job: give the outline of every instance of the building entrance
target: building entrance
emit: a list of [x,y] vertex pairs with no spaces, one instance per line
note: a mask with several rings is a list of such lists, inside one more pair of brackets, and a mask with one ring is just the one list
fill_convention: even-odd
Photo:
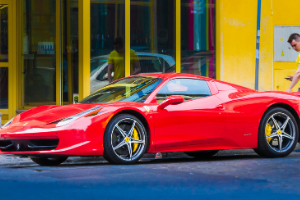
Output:
[[15,45],[14,39],[15,33],[12,29],[15,24],[15,17],[12,15],[15,8],[14,1],[4,0],[0,0],[0,113],[2,113],[2,124],[6,122],[15,114],[10,111],[14,108],[15,99],[15,95],[14,91],[16,90],[15,84],[15,77],[12,76],[15,70],[15,48],[14,43]]
[[22,11],[21,16],[21,31],[22,35],[21,40],[22,49],[21,58],[21,99],[19,109],[26,110],[32,107],[43,105],[60,105],[73,103],[73,96],[78,95],[78,0],[21,0]]

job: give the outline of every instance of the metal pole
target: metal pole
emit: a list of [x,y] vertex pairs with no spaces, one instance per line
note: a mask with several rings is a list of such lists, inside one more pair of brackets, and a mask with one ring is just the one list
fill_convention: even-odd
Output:
[[255,89],[258,90],[259,74],[259,54],[260,38],[260,29],[261,13],[261,0],[258,0],[258,4],[257,21],[257,30],[256,47],[256,60],[255,77]]
[[0,113],[0,129],[2,125],[2,118],[1,120],[2,113]]

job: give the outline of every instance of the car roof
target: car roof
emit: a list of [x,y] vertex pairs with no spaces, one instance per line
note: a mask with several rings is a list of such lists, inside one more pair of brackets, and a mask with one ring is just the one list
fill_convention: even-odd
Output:
[[141,52],[137,52],[137,55],[141,56],[145,56],[154,57],[154,56],[162,58],[171,66],[175,65],[175,61],[172,56],[161,54],[153,53]]
[[198,75],[189,74],[183,73],[161,73],[157,74],[140,74],[135,76],[151,76],[158,77],[163,79],[180,78],[196,78],[208,81],[213,79],[206,77]]
[[[175,61],[172,56],[161,54],[153,53],[141,52],[137,52],[137,55],[140,56],[141,56],[158,57],[163,58],[171,67],[175,65]],[[104,59],[108,59],[109,55],[110,54],[105,54],[107,55],[95,56],[97,57],[92,57],[91,60]]]
[[230,86],[236,89],[241,90],[248,90],[255,91],[255,90],[238,85],[221,81],[206,77],[198,75],[182,73],[162,73],[158,74],[140,74],[135,76],[147,76],[158,77],[164,79],[181,78],[196,78],[207,81],[213,81],[220,84],[224,84],[228,86]]

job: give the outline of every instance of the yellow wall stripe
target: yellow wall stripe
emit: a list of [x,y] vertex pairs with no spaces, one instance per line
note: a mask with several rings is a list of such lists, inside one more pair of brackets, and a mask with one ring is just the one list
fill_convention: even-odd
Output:
[[130,76],[130,0],[125,0],[125,76]]
[[62,39],[61,36],[61,0],[56,0],[56,103],[57,105],[61,105],[61,93],[60,95],[61,87],[61,55],[62,57],[61,48]]
[[17,90],[17,86],[18,88],[16,76],[17,66],[16,68],[17,61],[16,63],[17,58],[16,51],[17,47],[16,40],[17,34],[16,30],[17,24],[16,26],[17,21],[16,12],[16,0],[12,1],[6,1],[9,5],[8,14],[8,27],[9,35],[8,39],[9,45],[9,60],[8,73],[9,83],[8,81],[9,93],[8,99],[9,103],[9,114],[8,118],[10,119],[16,115],[17,105],[17,95],[18,97]]
[[181,72],[181,0],[176,0],[176,56],[175,54],[176,60],[176,72],[179,73]]
[[79,28],[78,32],[79,38],[79,101],[90,94],[90,0],[80,0],[78,1],[79,15],[78,13],[79,21]]
[[221,6],[223,2],[223,0],[219,0],[215,5],[215,18],[216,16],[215,23],[216,21],[215,30],[216,30],[215,39],[216,43],[215,48],[215,59],[216,67],[215,65],[216,79],[218,80],[222,80],[222,78],[221,74],[222,74],[221,70],[224,70],[221,68],[221,64],[223,55],[221,45],[222,47],[222,39],[223,35],[221,33],[221,21],[220,23],[221,15]]

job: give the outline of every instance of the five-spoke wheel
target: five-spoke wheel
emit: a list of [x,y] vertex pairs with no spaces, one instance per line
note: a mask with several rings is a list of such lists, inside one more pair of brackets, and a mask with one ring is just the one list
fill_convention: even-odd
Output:
[[274,108],[266,112],[260,124],[259,130],[258,141],[258,148],[254,150],[260,155],[264,157],[283,157],[289,155],[293,150],[298,140],[298,126],[294,117],[288,110],[281,108]]
[[104,136],[104,158],[108,160],[109,162],[117,164],[131,164],[137,162],[141,157],[144,153],[148,147],[148,136],[145,128],[143,124],[139,119],[134,116],[127,114],[119,115],[112,120],[107,127]]

